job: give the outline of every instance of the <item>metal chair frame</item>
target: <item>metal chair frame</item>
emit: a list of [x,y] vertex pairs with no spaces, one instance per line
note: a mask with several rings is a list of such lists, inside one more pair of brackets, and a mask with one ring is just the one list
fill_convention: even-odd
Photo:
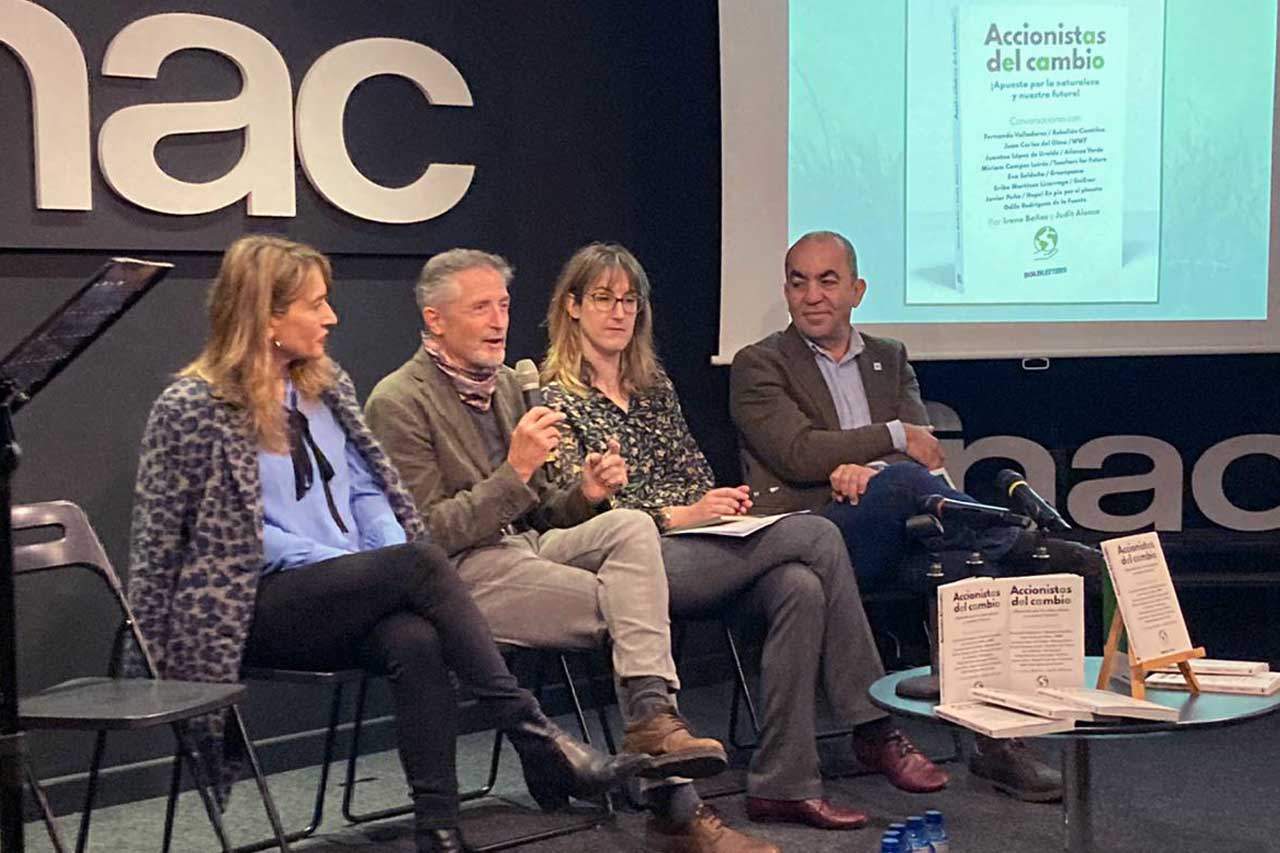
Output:
[[[248,694],[243,684],[211,684],[161,679],[131,611],[124,590],[84,512],[72,502],[58,501],[14,507],[11,515],[13,531],[61,531],[55,539],[14,546],[15,573],[31,574],[76,567],[87,569],[106,586],[121,616],[108,677],[73,679],[19,700],[19,716],[24,730],[64,729],[96,731],[95,739],[75,850],[83,853],[87,843],[101,765],[108,731],[171,726],[177,742],[170,799],[166,806],[163,850],[168,851],[172,836],[176,789],[184,766],[188,767],[223,853],[233,853],[213,792],[213,782],[184,723],[189,719],[214,712],[227,712],[246,745],[246,755],[273,831],[273,845],[286,852],[290,848],[237,704]],[[24,771],[56,852],[67,850],[34,769],[24,756]],[[117,678],[120,655],[126,635],[136,644],[148,678]]]
[[[352,682],[358,682],[354,704],[350,744],[345,765],[341,813],[350,824],[360,824],[404,816],[413,813],[412,804],[362,812],[356,809],[357,776],[369,683],[375,677],[361,670],[345,670],[333,672],[313,672],[253,668],[244,670],[243,677],[250,680],[316,684],[332,687],[329,718],[325,736],[319,781],[309,825],[286,833],[287,840],[296,841],[313,835],[323,820],[324,801],[340,723],[344,686]],[[555,654],[583,740],[591,743],[586,717],[565,651],[528,650],[506,647],[505,653],[536,652],[537,667],[534,680],[534,693],[540,699],[545,685],[545,663],[549,654]],[[527,834],[471,849],[480,853],[507,849],[525,844],[548,840],[597,827],[603,818],[612,818],[613,812],[612,799],[605,795],[602,814],[561,827]],[[459,801],[466,802],[490,796],[496,783],[504,738],[500,731],[495,731],[488,772],[484,782],[476,787],[459,792]],[[599,700],[588,662],[588,689],[591,700],[595,705],[609,750],[615,752],[616,748],[604,705]],[[275,841],[268,838],[235,848],[234,853],[253,853],[271,847]]]

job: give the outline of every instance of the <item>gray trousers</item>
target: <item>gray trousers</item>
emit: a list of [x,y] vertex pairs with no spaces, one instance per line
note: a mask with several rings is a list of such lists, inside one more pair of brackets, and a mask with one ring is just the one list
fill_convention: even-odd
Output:
[[679,685],[671,650],[667,579],[664,573],[659,535],[651,517],[637,510],[613,509],[574,527],[506,536],[498,544],[468,550],[455,557],[457,569],[498,642],[533,648],[582,649],[599,648],[608,634],[613,640],[612,663],[618,680],[646,675],[664,678],[674,691]]
[[834,524],[814,514],[788,517],[744,539],[707,535],[663,536],[662,552],[668,575],[672,613],[677,617],[705,616],[734,601],[750,618],[763,619],[766,631],[762,659],[763,715],[760,745],[749,764],[748,789],[750,795],[774,799],[798,800],[822,796],[815,716],[816,691],[820,685],[840,722],[855,726],[887,716],[868,700],[868,687],[885,672],[869,628],[843,538]]

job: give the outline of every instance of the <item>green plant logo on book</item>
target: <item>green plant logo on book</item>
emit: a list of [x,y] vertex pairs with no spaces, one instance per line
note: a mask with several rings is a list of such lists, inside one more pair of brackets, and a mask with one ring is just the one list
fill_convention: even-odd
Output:
[[1049,259],[1056,255],[1058,248],[1058,234],[1055,228],[1049,225],[1045,225],[1038,229],[1033,238],[1033,243],[1035,250],[1033,257],[1039,260]]

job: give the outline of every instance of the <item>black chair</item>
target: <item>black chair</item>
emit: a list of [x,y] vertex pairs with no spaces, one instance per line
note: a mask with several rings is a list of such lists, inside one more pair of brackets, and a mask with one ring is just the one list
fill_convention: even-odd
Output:
[[[273,845],[286,852],[289,848],[274,804],[237,706],[247,694],[245,685],[186,682],[156,678],[156,669],[130,610],[122,586],[83,511],[71,502],[58,501],[14,507],[11,513],[15,542],[42,536],[40,540],[14,545],[15,572],[20,575],[77,567],[89,570],[110,593],[119,617],[108,676],[76,678],[19,699],[19,724],[24,730],[79,730],[96,732],[76,847],[77,853],[85,850],[108,731],[144,729],[162,725],[171,726],[177,742],[173,777],[174,783],[166,810],[163,849],[168,850],[172,835],[176,789],[184,764],[189,769],[224,853],[232,851],[212,789],[212,779],[184,723],[210,713],[227,713],[246,745],[247,756],[274,834]],[[28,763],[24,770],[57,853],[66,849],[38,779]],[[119,664],[125,641],[135,643],[147,670],[148,678],[119,678]]]
[[[323,745],[319,779],[310,822],[306,827],[286,833],[287,841],[297,841],[315,833],[323,819],[324,800],[341,722],[344,688],[353,682],[357,683],[341,806],[343,817],[354,825],[409,815],[413,810],[412,803],[371,811],[359,811],[355,803],[359,783],[358,772],[369,687],[375,677],[361,670],[318,672],[248,668],[241,673],[246,680],[313,685],[330,689],[330,712]],[[569,663],[571,652],[526,649],[503,645],[502,650],[523,683],[531,683],[536,696],[541,699],[546,680],[546,668],[553,659],[559,670],[584,742],[591,743],[584,710]],[[552,829],[523,835],[481,847],[471,847],[475,851],[495,851],[563,836],[598,826],[601,817],[612,817],[613,804],[606,794],[601,815]],[[460,801],[467,802],[490,796],[496,783],[504,739],[501,732],[495,732],[488,771],[484,783],[459,793]],[[599,701],[588,658],[588,687],[591,699],[596,708],[609,750],[615,752],[613,736],[609,728],[604,704]],[[273,846],[274,839],[263,839],[237,848],[232,853],[253,853]],[[526,674],[518,663],[532,663],[533,673]]]

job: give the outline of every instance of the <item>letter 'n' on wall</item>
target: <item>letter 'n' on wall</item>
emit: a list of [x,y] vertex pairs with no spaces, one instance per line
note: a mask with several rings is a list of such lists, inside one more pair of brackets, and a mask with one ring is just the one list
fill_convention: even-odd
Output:
[[89,139],[89,100],[86,63],[78,40],[62,20],[44,8],[24,0],[0,0],[0,43],[13,52],[25,68],[31,93],[36,206],[42,209],[88,211],[92,206]]
[[[181,216],[216,211],[247,197],[247,214],[254,216],[295,216],[295,186],[293,166],[292,88],[288,69],[278,50],[257,31],[230,20],[198,14],[172,13],[148,16],[126,26],[111,41],[103,58],[103,75],[155,80],[166,57],[183,49],[203,49],[220,54],[236,64],[243,82],[239,95],[226,101],[142,104],[122,108],[108,118],[99,131],[99,162],[105,179],[116,193],[143,208]],[[155,146],[168,135],[244,130],[243,155],[234,167],[216,180],[200,183],[181,181],[167,174],[155,160]]]

